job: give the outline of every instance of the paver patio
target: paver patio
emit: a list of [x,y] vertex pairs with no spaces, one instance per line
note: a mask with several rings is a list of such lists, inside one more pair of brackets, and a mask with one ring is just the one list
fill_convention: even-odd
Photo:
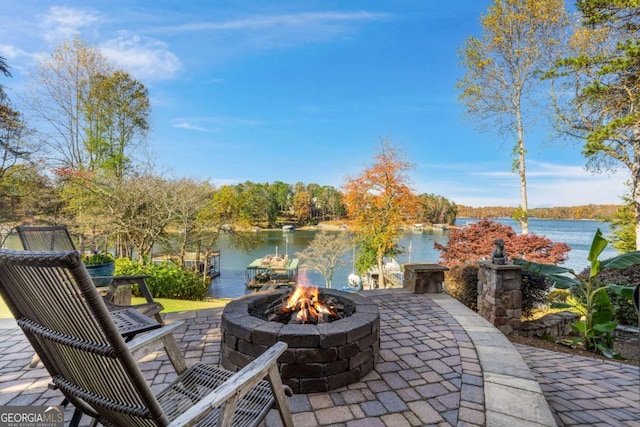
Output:
[[[444,294],[413,294],[401,288],[362,292],[378,304],[381,318],[381,340],[380,359],[374,370],[359,382],[327,393],[297,394],[289,399],[296,426],[418,426],[431,425],[448,426],[601,425],[640,426],[640,371],[634,366],[585,358],[566,360],[569,356],[523,346],[514,346],[495,328],[471,310]],[[48,375],[42,367],[28,369],[33,351],[14,321],[0,321],[0,405],[59,405],[62,400],[61,392],[47,390]],[[166,321],[183,320],[187,323],[176,336],[188,364],[199,360],[214,364],[219,362],[221,308],[169,314]],[[154,389],[159,389],[176,377],[165,353],[157,351],[141,360],[141,368]],[[274,412],[266,419],[266,426],[279,426],[279,418]],[[73,408],[66,408],[65,419],[70,421]],[[81,425],[89,425],[90,420],[85,416]]]

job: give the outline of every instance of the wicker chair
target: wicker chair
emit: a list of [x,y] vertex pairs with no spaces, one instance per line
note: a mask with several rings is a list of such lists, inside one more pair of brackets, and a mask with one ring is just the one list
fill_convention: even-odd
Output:
[[126,344],[119,332],[85,268],[78,251],[60,252],[35,252],[0,249],[0,293],[16,318],[18,324],[40,356],[54,383],[76,408],[107,426],[257,425],[275,403],[284,425],[292,427],[293,422],[279,374],[276,360],[286,349],[286,343],[278,343],[236,374],[211,366],[197,363],[180,373],[177,379],[156,395],[151,390],[135,361],[132,351],[149,344],[142,334]]
[[[108,289],[105,296],[107,306],[110,311],[120,310],[128,308],[133,308],[140,313],[149,317],[154,317],[157,322],[161,324],[163,321],[160,313],[164,308],[159,302],[155,301],[146,283],[144,274],[134,276],[119,276],[101,277],[98,279],[111,279]],[[66,226],[62,225],[54,226],[17,226],[16,231],[24,249],[30,251],[70,251],[77,250]],[[137,285],[139,290],[146,299],[146,303],[130,306],[117,304],[112,300],[119,286]]]

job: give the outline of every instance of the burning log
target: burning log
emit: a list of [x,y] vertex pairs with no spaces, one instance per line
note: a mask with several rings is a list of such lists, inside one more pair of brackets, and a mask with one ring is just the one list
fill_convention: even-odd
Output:
[[289,295],[285,295],[270,304],[264,311],[264,316],[267,320],[285,323],[312,324],[331,322],[340,319],[344,317],[344,304],[340,303],[336,297],[328,296],[323,299],[317,287],[301,286],[296,286]]

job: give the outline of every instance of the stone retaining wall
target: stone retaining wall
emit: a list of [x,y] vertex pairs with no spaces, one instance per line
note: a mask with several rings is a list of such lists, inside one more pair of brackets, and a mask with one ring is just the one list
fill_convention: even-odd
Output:
[[575,335],[575,331],[568,325],[580,319],[580,315],[569,311],[562,311],[564,312],[552,313],[543,316],[535,320],[523,323],[517,334],[523,336],[539,336],[546,335],[554,337],[558,337],[571,335]]

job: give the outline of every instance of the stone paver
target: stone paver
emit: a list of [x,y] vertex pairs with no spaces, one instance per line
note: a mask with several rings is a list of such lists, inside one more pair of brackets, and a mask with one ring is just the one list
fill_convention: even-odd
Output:
[[552,409],[558,425],[572,426],[582,425],[631,426],[640,427],[640,367],[613,361],[609,361],[544,350],[523,345],[514,345],[535,375],[536,379]]
[[[618,364],[605,374],[600,366],[590,370],[591,361],[579,364],[582,375],[558,367],[572,364],[535,349],[518,347],[519,353],[504,336],[475,313],[443,294],[415,295],[403,290],[364,291],[363,295],[378,303],[381,319],[381,348],[379,361],[374,370],[359,382],[327,393],[297,394],[289,399],[296,426],[412,426],[435,425],[443,426],[526,425],[608,425],[639,426],[640,412],[637,405],[638,380]],[[33,351],[14,321],[0,321],[0,405],[32,404],[37,405],[61,404],[62,397],[59,391],[46,390],[48,375],[42,367],[27,369]],[[175,334],[189,363],[200,359],[216,365],[219,361],[221,308],[167,315],[167,321],[182,320],[187,324]],[[141,369],[155,391],[176,377],[164,352],[157,352],[140,359]],[[272,411],[263,424],[267,426],[280,426],[278,414]],[[65,419],[71,420],[72,408],[66,408]],[[80,425],[88,425],[90,420],[85,417]],[[529,370],[522,358],[534,369]]]

